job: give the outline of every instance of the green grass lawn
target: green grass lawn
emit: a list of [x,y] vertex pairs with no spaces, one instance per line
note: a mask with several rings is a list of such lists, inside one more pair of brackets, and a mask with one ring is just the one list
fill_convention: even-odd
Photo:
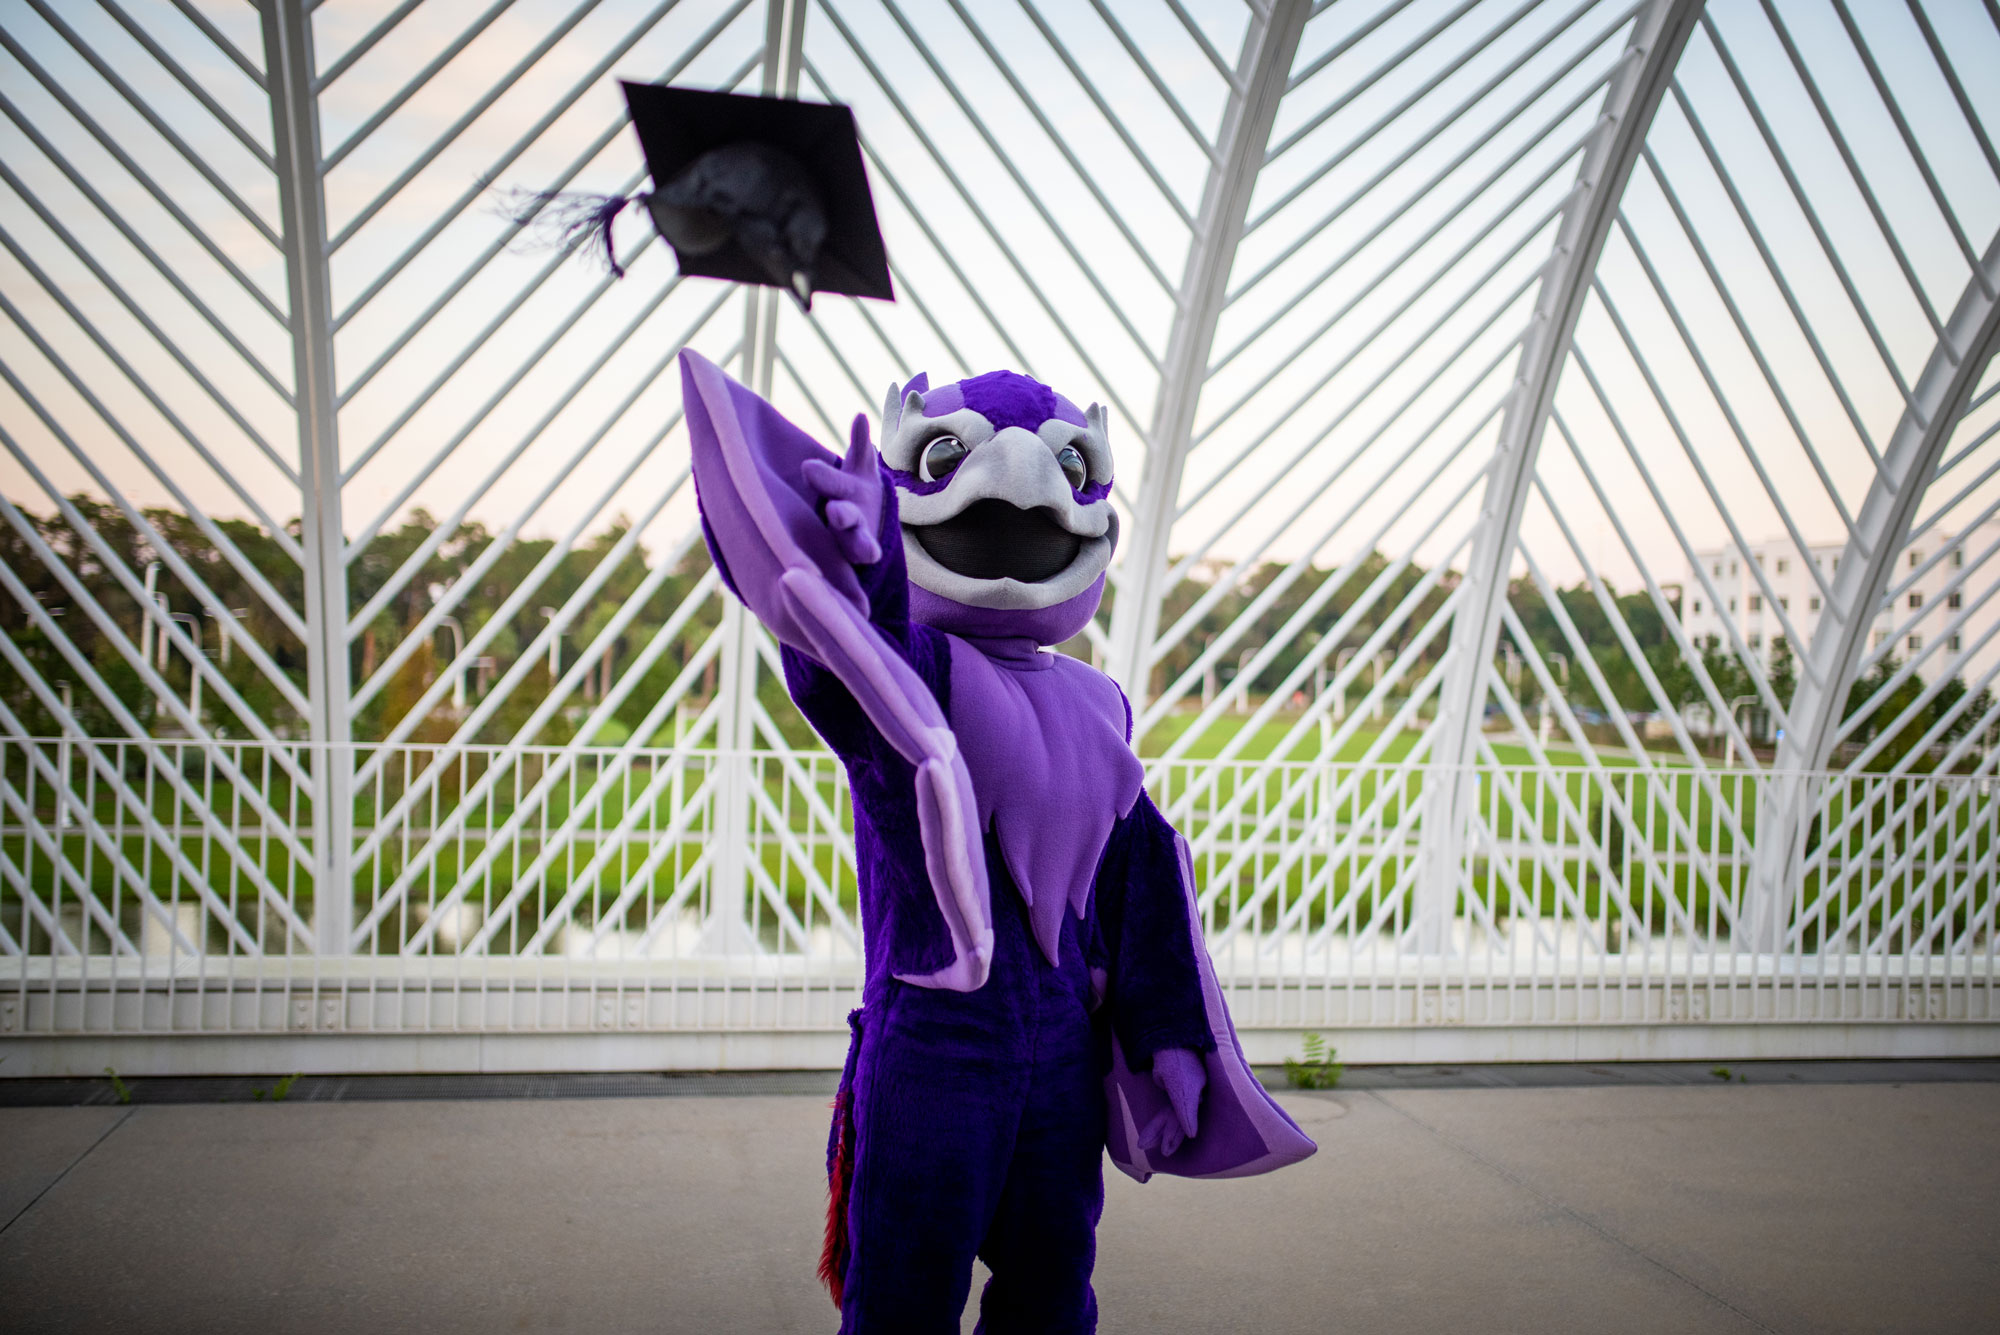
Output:
[[[1218,720],[1200,736],[1184,754],[1190,760],[1212,759],[1234,740],[1249,721],[1248,716],[1226,716]],[[1288,711],[1262,726],[1234,758],[1249,760],[1267,759],[1300,717]],[[1173,714],[1154,727],[1142,740],[1139,753],[1148,757],[1161,755],[1181,737],[1199,716],[1191,712]],[[1340,762],[1360,762],[1380,738],[1380,730],[1363,728],[1350,735],[1333,758]],[[1376,757],[1383,763],[1395,763],[1409,754],[1419,737],[1415,731],[1406,731],[1395,735]],[[1533,758],[1526,746],[1496,742],[1492,749],[1503,764],[1530,764]],[[1315,730],[1307,733],[1287,759],[1318,760],[1319,736]],[[1584,757],[1575,751],[1552,745],[1546,754],[1555,766],[1584,766]],[[1649,754],[1653,764],[1686,767],[1686,759],[1677,752],[1655,751]],[[1600,754],[1598,761],[1607,768],[1635,766],[1638,762],[1626,754]]]

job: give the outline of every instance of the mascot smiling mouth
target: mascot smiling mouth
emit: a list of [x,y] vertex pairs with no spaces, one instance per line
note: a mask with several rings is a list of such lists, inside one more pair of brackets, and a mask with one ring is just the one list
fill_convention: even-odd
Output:
[[1084,546],[1084,538],[1063,527],[1054,512],[1045,507],[1025,510],[1005,500],[993,498],[975,501],[958,514],[935,523],[910,529],[927,554],[949,571],[976,580],[1012,579],[1023,583],[1041,583],[1070,567]]

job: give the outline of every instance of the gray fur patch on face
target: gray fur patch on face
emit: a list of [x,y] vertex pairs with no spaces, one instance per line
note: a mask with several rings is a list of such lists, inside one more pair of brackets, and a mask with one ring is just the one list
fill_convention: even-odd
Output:
[[1052,454],[1065,446],[1074,446],[1084,456],[1089,484],[1108,482],[1113,476],[1111,452],[1104,430],[1102,410],[1093,404],[1086,414],[1089,419],[1089,426],[1081,426],[1053,418],[1041,425],[1037,432]]
[[884,462],[898,471],[915,473],[923,445],[942,435],[954,435],[970,448],[980,445],[995,436],[994,429],[984,416],[969,408],[936,417],[925,417],[916,412],[906,411],[892,424],[885,426],[879,452]]
[[1020,428],[1008,428],[979,441],[959,436],[971,449],[944,489],[924,496],[905,491],[897,497],[903,523],[920,527],[948,520],[979,500],[998,498],[1022,509],[1045,509],[1068,531],[1086,539],[1102,536],[1111,520],[1111,507],[1106,501],[1080,504],[1055,459],[1055,450],[1041,437]]

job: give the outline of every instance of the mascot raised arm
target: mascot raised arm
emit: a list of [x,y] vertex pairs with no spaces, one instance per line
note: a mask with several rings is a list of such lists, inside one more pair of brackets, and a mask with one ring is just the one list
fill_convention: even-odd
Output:
[[695,479],[707,544],[725,583],[778,638],[792,699],[846,766],[853,796],[865,977],[829,1143],[830,1205],[821,1270],[849,1332],[956,1332],[977,1257],[990,1267],[979,1330],[1054,1335],[1095,1329],[1095,1231],[1103,1206],[1102,1155],[1142,1182],[1155,1172],[1220,1178],[1264,1172],[1307,1157],[1315,1147],[1254,1079],[1238,1043],[1200,936],[1188,847],[1144,792],[1128,702],[1109,677],[1049,648],[1079,633],[1097,611],[1118,532],[1105,413],[1082,410],[1034,379],[1002,370],[931,389],[922,375],[888,394],[878,452],[859,415],[844,458],[829,452],[706,359],[684,351],[681,362]]

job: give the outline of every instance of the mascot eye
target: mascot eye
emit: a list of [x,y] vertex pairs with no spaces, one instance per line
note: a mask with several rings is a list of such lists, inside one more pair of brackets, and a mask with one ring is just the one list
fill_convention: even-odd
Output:
[[1073,490],[1081,490],[1087,482],[1087,471],[1084,459],[1078,450],[1067,446],[1056,452],[1056,460]]
[[927,482],[936,481],[949,475],[959,466],[969,452],[968,447],[955,436],[945,435],[936,438],[926,445],[920,458],[918,472],[921,480]]

